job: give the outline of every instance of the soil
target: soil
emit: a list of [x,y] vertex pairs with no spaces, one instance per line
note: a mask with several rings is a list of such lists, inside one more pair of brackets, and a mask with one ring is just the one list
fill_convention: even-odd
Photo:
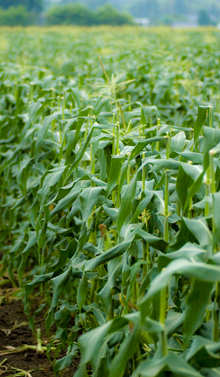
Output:
[[[25,345],[36,346],[36,339],[29,327],[27,317],[24,312],[22,301],[17,298],[18,295],[12,295],[17,288],[12,288],[9,283],[4,284],[1,277],[0,282],[1,283],[0,290],[0,376],[9,377],[18,376],[19,369],[27,373],[19,374],[19,376],[30,377],[54,377],[52,364],[47,357],[46,354],[39,354],[34,350],[27,350],[22,352],[16,353],[12,347],[17,348]],[[73,362],[70,367],[62,371],[60,375],[63,377],[72,377],[77,369],[79,362],[79,358],[76,358]],[[41,337],[44,344],[48,341],[44,325],[44,316],[42,312],[41,318],[37,317],[38,325],[41,329]],[[2,355],[2,351],[7,352],[13,350],[13,353]],[[53,354],[51,354],[51,358],[53,361]],[[65,356],[65,352],[64,354],[59,357]]]

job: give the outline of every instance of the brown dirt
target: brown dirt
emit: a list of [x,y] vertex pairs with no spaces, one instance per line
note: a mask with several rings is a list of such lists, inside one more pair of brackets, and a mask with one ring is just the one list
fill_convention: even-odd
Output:
[[[24,313],[23,309],[23,305],[21,301],[12,296],[14,288],[8,287],[10,284],[6,283],[6,285],[0,286],[0,351],[8,351],[9,347],[19,347],[25,345],[32,345],[36,346],[36,340],[27,323],[27,317]],[[5,377],[10,376],[17,373],[18,369],[31,373],[29,374],[23,374],[24,377],[54,377],[53,368],[51,363],[45,354],[41,355],[37,354],[35,350],[28,350],[23,352],[4,355],[0,356],[0,375]],[[62,371],[61,376],[64,377],[72,377],[77,368],[80,360],[76,358],[70,367]],[[41,323],[40,327],[44,328],[44,318],[42,313],[41,318],[38,318],[39,323]],[[42,340],[47,342],[46,333],[42,328]],[[53,355],[51,355],[51,359],[53,359]],[[3,278],[2,277],[0,281],[1,283]]]

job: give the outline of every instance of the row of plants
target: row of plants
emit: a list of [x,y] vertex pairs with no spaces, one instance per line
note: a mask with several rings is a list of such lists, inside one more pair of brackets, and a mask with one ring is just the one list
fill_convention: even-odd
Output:
[[[187,376],[218,376],[220,372],[219,311],[219,283],[220,279],[219,252],[220,213],[219,114],[219,54],[218,50],[219,34],[215,31],[199,31],[177,32],[174,37],[169,30],[136,31],[129,29],[111,31],[103,28],[102,32],[72,29],[38,31],[37,38],[35,29],[18,33],[2,31],[0,120],[1,180],[1,242],[3,246],[2,275],[6,270],[12,284],[21,286],[25,310],[32,330],[37,333],[36,315],[41,311],[46,313],[45,321],[48,333],[55,324],[56,334],[52,335],[47,350],[56,347],[57,360],[53,372],[58,373],[80,354],[81,360],[76,376]],[[36,311],[32,305],[36,295],[40,303]],[[62,348],[68,352],[64,358],[58,357]]]

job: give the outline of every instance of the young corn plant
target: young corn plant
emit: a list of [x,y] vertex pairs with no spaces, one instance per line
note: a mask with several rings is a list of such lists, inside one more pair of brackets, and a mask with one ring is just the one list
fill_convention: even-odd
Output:
[[[105,30],[98,36],[96,30],[60,30],[55,33],[44,30],[38,31],[43,37],[38,41],[35,31],[14,33],[1,29],[0,33],[8,39],[8,52],[1,51],[0,78],[0,149],[1,153],[0,180],[2,263],[13,285],[19,285],[23,291],[25,313],[36,336],[38,352],[43,350],[32,302],[36,294],[42,299],[46,313],[46,329],[52,337],[47,350],[55,348],[56,361],[53,370],[57,374],[80,353],[80,364],[75,376],[113,377],[202,376],[216,376],[220,373],[219,340],[219,292],[220,270],[219,238],[220,230],[219,187],[220,183],[219,142],[218,59],[213,57],[219,44],[219,33],[212,31],[213,45],[206,44],[206,35],[204,31],[177,32],[175,36],[169,30],[138,33],[132,29],[121,31],[123,38],[118,41],[118,30]],[[100,58],[95,54],[90,42],[92,36]],[[160,55],[155,54],[155,45],[162,50]],[[25,42],[27,58],[21,52]],[[67,352],[65,357],[58,356],[63,349]]]

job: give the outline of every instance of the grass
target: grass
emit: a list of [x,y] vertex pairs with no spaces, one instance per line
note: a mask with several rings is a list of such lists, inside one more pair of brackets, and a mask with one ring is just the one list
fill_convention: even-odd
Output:
[[[1,205],[1,239],[3,255],[2,266],[7,269],[10,280],[22,288],[24,303],[30,326],[37,336],[34,311],[31,305],[32,295],[40,295],[43,308],[47,308],[46,325],[48,332],[54,323],[57,330],[55,338],[51,338],[51,347],[56,347],[57,361],[53,369],[57,374],[72,361],[77,352],[81,353],[81,362],[76,376],[138,376],[162,376],[168,374],[182,376],[215,376],[219,373],[219,289],[220,273],[219,258],[220,204],[219,126],[220,114],[219,77],[219,31],[214,28],[182,31],[163,28],[158,29],[118,28],[51,28],[45,29],[0,29],[4,47],[1,51],[0,77],[1,93],[0,97]],[[67,356],[59,360],[59,352],[67,348]]]

